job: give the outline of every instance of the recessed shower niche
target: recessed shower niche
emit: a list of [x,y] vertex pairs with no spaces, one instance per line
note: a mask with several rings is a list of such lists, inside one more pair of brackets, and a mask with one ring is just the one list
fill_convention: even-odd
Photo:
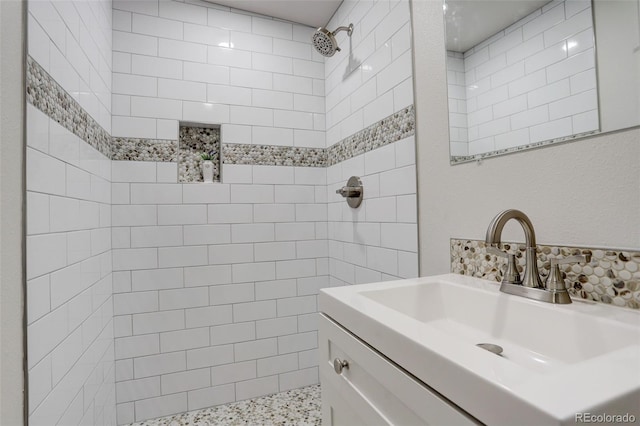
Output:
[[209,155],[214,167],[213,178],[213,182],[220,182],[221,170],[221,134],[220,125],[186,122],[180,122],[179,127],[178,154],[178,181],[182,183],[203,182],[202,165],[203,160],[202,155],[205,154]]

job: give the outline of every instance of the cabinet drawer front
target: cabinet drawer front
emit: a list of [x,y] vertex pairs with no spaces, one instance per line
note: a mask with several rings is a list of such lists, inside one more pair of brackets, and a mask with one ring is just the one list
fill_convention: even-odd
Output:
[[[339,424],[337,413],[331,413],[331,407],[325,407],[340,397],[340,405],[344,408],[346,404],[362,420],[361,424],[418,425],[428,424],[443,425],[472,425],[478,423],[460,409],[408,374],[329,318],[321,313],[319,322],[320,370],[323,396],[323,420],[329,424]],[[348,361],[348,366],[338,373],[333,369],[335,358]]]

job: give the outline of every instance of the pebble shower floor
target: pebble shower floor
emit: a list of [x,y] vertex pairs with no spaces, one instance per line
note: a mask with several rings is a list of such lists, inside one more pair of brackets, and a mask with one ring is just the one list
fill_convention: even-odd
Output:
[[320,385],[314,385],[303,388],[291,390],[248,400],[236,402],[205,409],[134,423],[130,426],[185,426],[200,425],[205,426],[222,425],[292,425],[308,426],[321,424],[320,395]]

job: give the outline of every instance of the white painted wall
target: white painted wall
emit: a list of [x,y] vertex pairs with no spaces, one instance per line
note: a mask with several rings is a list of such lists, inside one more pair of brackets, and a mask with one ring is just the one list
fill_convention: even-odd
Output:
[[[539,243],[614,247],[640,249],[640,169],[637,165],[640,158],[640,130],[636,129],[581,140],[571,143],[489,159],[482,162],[451,166],[449,160],[445,51],[441,1],[418,1],[412,3],[415,57],[418,158],[418,177],[421,275],[443,274],[450,270],[450,237],[483,239],[490,220],[500,211],[507,208],[517,208],[528,214],[535,227]],[[504,239],[523,241],[522,231],[509,224],[504,233]]]
[[1,115],[0,121],[0,192],[0,328],[0,424],[18,426],[24,424],[24,349],[23,340],[25,331],[23,325],[24,303],[24,278],[23,264],[24,234],[23,230],[24,198],[24,109],[25,96],[24,85],[24,68],[21,64],[26,30],[24,23],[24,1],[5,1],[0,3],[0,50],[2,54],[0,73],[0,107]]

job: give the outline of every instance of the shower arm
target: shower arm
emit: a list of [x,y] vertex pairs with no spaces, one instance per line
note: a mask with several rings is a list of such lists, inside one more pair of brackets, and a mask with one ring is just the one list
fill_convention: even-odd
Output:
[[351,24],[347,27],[343,26],[339,27],[331,33],[335,36],[338,32],[343,31],[347,31],[348,35],[351,36],[354,27],[353,24]]

